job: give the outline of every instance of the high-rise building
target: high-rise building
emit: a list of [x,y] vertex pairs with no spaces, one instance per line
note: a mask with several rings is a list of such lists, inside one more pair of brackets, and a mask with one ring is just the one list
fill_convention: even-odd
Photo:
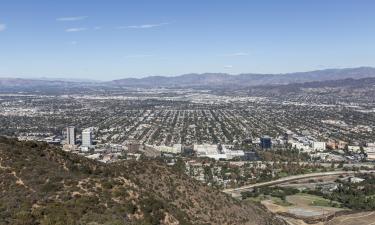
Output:
[[263,149],[270,149],[272,146],[272,142],[270,137],[268,136],[264,136],[260,138],[260,147]]
[[293,132],[289,130],[285,132],[284,135],[284,141],[286,141],[286,143],[287,143],[292,140],[293,134]]
[[76,140],[75,133],[75,128],[74,126],[70,126],[66,128],[67,140],[67,144],[70,145],[75,145]]
[[87,128],[82,131],[82,142],[81,146],[84,147],[91,147],[92,145],[92,130],[91,128]]

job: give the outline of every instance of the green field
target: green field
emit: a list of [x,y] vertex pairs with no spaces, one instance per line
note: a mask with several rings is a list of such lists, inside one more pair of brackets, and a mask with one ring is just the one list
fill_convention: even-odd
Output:
[[302,197],[302,199],[304,199],[308,205],[313,206],[330,207],[341,208],[341,204],[338,202],[333,201],[333,202],[320,196],[313,195],[309,194],[301,193],[299,193],[294,196],[297,196]]
[[260,195],[257,197],[252,197],[246,198],[245,202],[246,201],[253,202],[257,202],[259,203],[264,200],[265,200],[269,199],[266,197],[268,196]]
[[271,200],[276,204],[282,206],[292,206],[293,204],[285,200],[280,199],[282,198],[274,197],[270,197],[270,201]]
[[269,196],[270,195],[261,195],[257,197],[251,197],[246,199],[246,201],[254,202],[258,202],[258,203],[264,200],[272,200],[274,203],[275,204],[282,206],[290,206],[294,205],[285,200],[282,200],[281,198]]

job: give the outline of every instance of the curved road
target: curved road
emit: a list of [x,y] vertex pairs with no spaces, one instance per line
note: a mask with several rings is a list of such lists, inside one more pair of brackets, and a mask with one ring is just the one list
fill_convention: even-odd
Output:
[[314,173],[299,175],[292,176],[286,177],[271,181],[261,183],[257,183],[243,186],[241,187],[228,189],[224,189],[223,192],[230,194],[238,193],[236,194],[238,194],[244,191],[249,191],[247,190],[255,188],[257,187],[270,186],[274,185],[288,182],[302,179],[320,177],[335,175],[347,175],[359,173],[375,173],[375,170],[367,170],[369,171],[363,170],[359,170],[361,171],[338,171],[326,172]]

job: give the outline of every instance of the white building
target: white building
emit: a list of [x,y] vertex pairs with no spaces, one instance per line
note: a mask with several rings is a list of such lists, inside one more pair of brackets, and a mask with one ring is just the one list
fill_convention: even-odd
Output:
[[360,146],[348,146],[348,150],[351,152],[359,152],[360,150]]
[[82,131],[82,145],[80,146],[85,147],[91,147],[92,145],[92,130],[91,128],[87,128]]
[[218,154],[217,145],[205,144],[200,145],[196,144],[194,144],[193,148],[195,152],[196,152],[198,157],[203,157],[209,155],[213,155]]
[[349,182],[352,183],[360,183],[364,181],[365,179],[357,177],[354,177],[350,176],[352,177],[347,177],[340,179],[343,181]]
[[350,177],[349,180],[349,182],[354,183],[360,183],[364,181],[365,179],[357,177]]
[[375,160],[375,147],[365,147],[364,150],[365,151],[367,155],[367,159],[370,160]]
[[226,156],[226,159],[232,159],[236,157],[243,157],[245,155],[243,150],[235,150],[233,145],[222,145],[222,154],[223,152]]
[[67,144],[70,145],[75,145],[76,140],[75,137],[75,128],[74,126],[70,126],[66,128],[67,136]]
[[324,142],[313,142],[312,146],[313,148],[313,150],[322,151],[326,150],[326,143]]
[[182,149],[182,145],[180,144],[174,144],[171,148],[171,146],[160,145],[162,146],[152,146],[152,147],[161,152],[167,153],[180,154]]
[[97,160],[101,158],[101,154],[97,153],[95,154],[84,156],[90,159],[92,159]]
[[236,157],[240,157],[244,156],[244,152],[241,150],[233,150],[229,149],[233,146],[227,145],[221,145],[222,149],[220,150],[218,149],[218,145],[203,144],[201,145],[194,145],[194,149],[196,152],[198,157],[205,157],[212,158],[216,160],[225,159],[232,159]]
[[304,143],[296,142],[289,142],[292,146],[292,148],[295,148],[301,151],[306,152],[310,152],[312,151],[312,147],[311,149],[310,145]]
[[80,148],[79,148],[81,152],[89,152],[89,150],[90,150],[88,146],[80,146]]

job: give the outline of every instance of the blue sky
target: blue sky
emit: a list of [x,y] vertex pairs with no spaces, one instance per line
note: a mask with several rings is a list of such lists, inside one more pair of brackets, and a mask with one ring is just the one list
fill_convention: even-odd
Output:
[[152,75],[176,75],[188,73],[221,72],[234,74],[243,73],[280,73],[320,69],[365,66],[375,66],[375,0],[253,0],[102,0],[65,0],[61,1],[41,0],[0,0],[0,77],[28,77],[77,78],[106,80],[129,77],[142,77]]

